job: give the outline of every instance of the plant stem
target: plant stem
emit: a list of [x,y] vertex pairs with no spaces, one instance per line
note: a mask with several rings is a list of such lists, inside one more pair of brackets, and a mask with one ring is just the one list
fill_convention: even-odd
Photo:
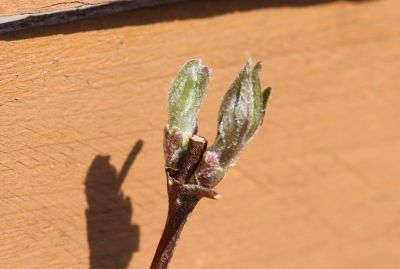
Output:
[[175,248],[188,217],[195,207],[200,198],[195,197],[184,191],[181,185],[169,177],[168,181],[169,205],[168,215],[164,230],[150,268],[153,269],[166,269],[173,255]]
[[169,263],[172,258],[173,253],[188,217],[202,197],[214,199],[219,199],[219,194],[210,189],[191,181],[191,178],[201,159],[207,145],[207,141],[203,138],[194,134],[189,140],[189,142],[186,156],[182,166],[178,171],[170,168],[166,168],[167,184],[169,206],[167,220],[161,238],[151,265],[150,269],[164,269],[168,268]]

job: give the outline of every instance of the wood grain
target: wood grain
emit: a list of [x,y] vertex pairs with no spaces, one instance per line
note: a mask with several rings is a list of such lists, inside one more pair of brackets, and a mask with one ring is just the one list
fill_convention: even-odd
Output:
[[33,13],[48,12],[62,9],[73,8],[89,4],[97,4],[107,2],[111,1],[99,0],[92,0],[78,1],[72,0],[68,1],[52,0],[20,0],[16,1],[12,0],[2,0],[0,4],[0,16],[3,16],[19,14]]
[[[149,268],[166,217],[167,203],[165,180],[163,172],[162,132],[166,119],[166,90],[181,64],[192,58],[200,58],[213,69],[212,78],[200,119],[200,134],[212,141],[215,134],[216,117],[221,97],[249,56],[263,60],[262,84],[274,88],[264,126],[217,189],[223,195],[220,201],[202,201],[186,227],[171,268],[252,268],[397,269],[400,265],[400,170],[398,166],[400,151],[400,97],[398,73],[400,66],[400,1],[384,0],[362,3],[338,2],[300,7],[271,7],[206,16],[213,9],[236,8],[237,3],[224,2],[224,6],[205,1],[132,12],[115,16],[11,34],[0,40],[0,175],[0,269],[39,268],[125,268],[130,259],[129,268]],[[176,20],[170,19],[185,11],[194,16]],[[133,148],[141,138],[144,142],[140,150]]]
[[[183,0],[116,0],[114,1],[102,2],[97,4],[93,3],[73,2],[77,5],[71,7],[49,10],[44,9],[37,11],[32,11],[28,13],[17,14],[9,16],[0,16],[0,34],[9,32],[13,32],[25,29],[36,27],[62,24],[64,23],[109,15],[143,8],[147,8],[165,4],[169,4],[178,2]],[[60,4],[66,4],[64,1]]]

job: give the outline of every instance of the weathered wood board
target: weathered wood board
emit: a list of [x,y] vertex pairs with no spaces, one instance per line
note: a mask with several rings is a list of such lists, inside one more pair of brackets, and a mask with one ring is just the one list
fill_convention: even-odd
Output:
[[[154,7],[154,6],[170,4],[178,2],[183,0],[116,0],[112,1],[104,1],[97,3],[93,1],[87,3],[78,1],[66,2],[59,2],[46,6],[35,5],[36,9],[30,5],[22,4],[30,8],[28,11],[20,10],[13,10],[20,13],[2,16],[0,12],[0,34],[28,29],[31,28],[62,24],[80,20],[102,17],[138,9]],[[5,9],[6,11],[14,4],[8,3],[2,5],[7,5]]]
[[24,14],[29,13],[31,14],[45,12],[49,12],[62,9],[75,8],[83,5],[87,5],[105,3],[111,1],[99,0],[71,1],[49,0],[17,0],[19,1],[11,0],[2,0],[0,3],[0,16],[7,16],[19,14]]
[[56,269],[105,268],[148,268],[166,218],[167,202],[163,169],[162,130],[166,120],[166,90],[181,64],[192,58],[200,58],[213,69],[212,78],[200,118],[200,133],[212,140],[215,134],[216,116],[221,97],[249,56],[263,60],[262,83],[274,89],[264,127],[242,155],[237,165],[217,188],[223,195],[220,201],[202,201],[186,227],[170,268],[251,268],[398,269],[400,265],[400,105],[400,27],[400,1],[384,0],[361,3],[341,2],[292,7],[251,6],[251,0],[244,9],[239,2],[192,2],[137,11],[101,18],[0,36],[0,176],[0,269],[49,268]]

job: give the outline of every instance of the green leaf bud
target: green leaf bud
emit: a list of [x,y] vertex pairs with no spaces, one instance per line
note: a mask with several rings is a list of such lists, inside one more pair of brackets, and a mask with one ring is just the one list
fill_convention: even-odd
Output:
[[218,121],[218,131],[216,139],[213,145],[206,152],[195,175],[197,180],[206,186],[215,186],[222,178],[229,166],[233,165],[240,152],[244,147],[254,136],[262,123],[265,113],[268,100],[272,89],[268,88],[262,92],[260,84],[259,73],[262,67],[261,62],[258,62],[253,66],[250,58],[223,98],[219,112]]
[[189,139],[192,135],[196,133],[197,125],[197,118],[198,112],[203,101],[206,89],[209,79],[209,69],[202,64],[200,60],[191,60],[184,65],[179,71],[169,91],[168,104],[168,122],[164,138],[164,148],[166,163],[168,167],[176,169],[179,167],[179,164],[185,153]]

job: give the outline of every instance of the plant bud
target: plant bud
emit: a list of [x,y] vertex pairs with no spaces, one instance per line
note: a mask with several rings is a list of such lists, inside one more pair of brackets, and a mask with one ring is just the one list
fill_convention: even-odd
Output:
[[225,170],[222,168],[220,166],[218,155],[214,152],[210,151],[206,151],[203,155],[203,157],[198,168],[195,173],[195,180],[201,185],[205,187],[211,188],[215,186],[220,180],[222,180],[225,174]]
[[203,100],[209,78],[209,70],[198,60],[193,60],[186,63],[179,71],[169,91],[168,104],[168,113],[169,117],[164,136],[164,147],[166,166],[174,169],[178,169],[181,161],[185,154],[189,138],[196,132],[197,126],[197,115]]
[[265,114],[266,104],[269,97],[271,89],[267,88],[262,94],[260,85],[259,72],[262,66],[260,61],[253,68],[251,60],[250,58],[224,97],[220,108],[218,120],[218,132],[216,140],[212,148],[219,156],[221,166],[225,167],[233,165],[239,153],[243,148],[253,137],[259,128]]
[[[260,87],[259,72],[262,66],[260,61],[253,66],[250,58],[247,63],[241,71],[223,98],[218,117],[218,131],[216,139],[214,143],[206,153],[196,173],[196,179],[206,185],[215,186],[222,178],[229,166],[233,165],[239,153],[248,142],[252,139],[262,123],[265,114],[267,102],[272,88],[268,88],[262,92]],[[212,153],[212,158],[207,155]]]

